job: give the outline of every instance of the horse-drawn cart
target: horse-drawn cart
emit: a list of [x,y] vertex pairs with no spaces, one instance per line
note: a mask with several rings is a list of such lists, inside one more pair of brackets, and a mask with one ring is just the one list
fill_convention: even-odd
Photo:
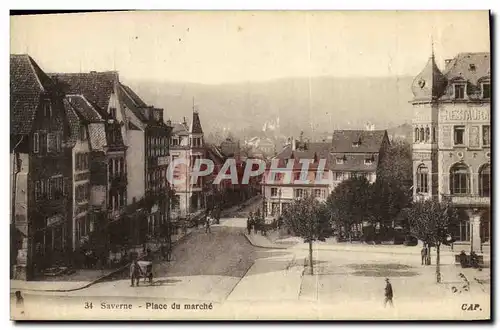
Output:
[[147,279],[148,280],[151,285],[153,280],[153,276],[152,265],[153,267],[152,261],[139,261],[137,262],[141,270],[142,276],[144,276],[144,281],[145,283]]

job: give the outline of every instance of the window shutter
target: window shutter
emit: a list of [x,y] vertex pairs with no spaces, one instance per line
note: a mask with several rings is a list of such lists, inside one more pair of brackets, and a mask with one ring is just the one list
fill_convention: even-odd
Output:
[[38,133],[34,133],[33,138],[33,152],[35,153],[39,153],[39,135]]
[[50,152],[54,152],[55,150],[55,138],[54,133],[48,133],[47,136],[47,151]]

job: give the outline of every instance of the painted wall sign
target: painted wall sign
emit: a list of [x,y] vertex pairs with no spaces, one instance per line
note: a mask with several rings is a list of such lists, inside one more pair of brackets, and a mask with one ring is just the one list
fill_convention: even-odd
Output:
[[490,121],[490,108],[467,108],[459,109],[454,109],[447,109],[440,112],[440,120],[443,121]]

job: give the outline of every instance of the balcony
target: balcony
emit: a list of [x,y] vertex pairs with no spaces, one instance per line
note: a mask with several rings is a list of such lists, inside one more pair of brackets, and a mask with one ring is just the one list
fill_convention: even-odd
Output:
[[453,205],[458,206],[462,206],[481,207],[490,206],[490,197],[486,197],[478,195],[474,195],[470,194],[468,195],[443,195],[443,201],[451,202]]

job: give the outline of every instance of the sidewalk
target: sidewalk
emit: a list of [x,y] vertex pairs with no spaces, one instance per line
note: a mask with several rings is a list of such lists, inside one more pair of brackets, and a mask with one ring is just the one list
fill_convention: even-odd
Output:
[[[383,253],[390,254],[413,255],[420,256],[421,250],[421,246],[387,245],[374,245],[359,243],[346,243],[322,242],[316,241],[313,245],[313,250],[326,251],[360,252]],[[249,234],[245,233],[245,235],[251,244],[257,247],[276,249],[287,249],[287,248],[303,250],[308,250],[309,248],[308,243],[295,243],[303,241],[299,238],[290,238],[285,241],[285,240],[274,242],[267,237],[260,234]],[[452,257],[459,252],[452,252],[448,247],[443,247],[440,252],[441,257]],[[432,249],[432,254],[435,255],[435,248]],[[484,259],[488,260],[489,258]]]
[[[19,290],[23,291],[44,292],[66,292],[75,291],[87,288],[90,286],[103,281],[112,276],[128,269],[129,264],[115,269],[107,269],[103,270],[99,269],[94,270],[80,269],[76,269],[75,273],[67,276],[68,280],[56,281],[58,280],[46,281],[32,281],[10,280],[10,290],[11,292]],[[172,244],[174,245],[183,239],[187,238],[191,233],[198,229],[196,228],[188,228],[186,234],[180,234],[172,237]],[[70,280],[72,279],[88,278],[88,280]],[[146,255],[140,255],[139,259],[144,258]]]

